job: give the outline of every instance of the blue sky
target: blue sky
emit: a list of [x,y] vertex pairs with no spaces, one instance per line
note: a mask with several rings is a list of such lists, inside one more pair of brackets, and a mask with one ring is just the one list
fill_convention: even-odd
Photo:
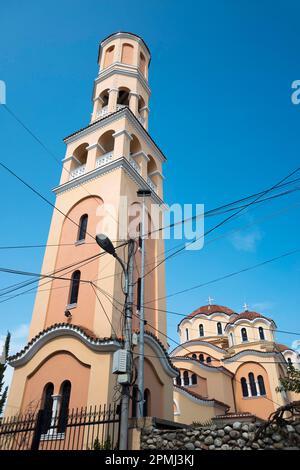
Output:
[[[131,31],[143,37],[151,50],[150,84],[152,91],[150,106],[150,133],[169,159],[164,169],[166,203],[204,203],[207,210],[271,186],[299,165],[299,145],[300,107],[291,103],[291,83],[300,77],[299,46],[299,22],[300,6],[298,1],[235,0],[199,1],[100,1],[43,1],[19,2],[12,0],[1,5],[0,52],[0,78],[7,84],[7,104],[60,160],[66,151],[61,138],[89,123],[93,81],[97,73],[97,50],[99,41],[113,32],[120,30]],[[244,216],[229,223],[206,238],[204,250],[185,252],[167,262],[167,292],[171,293],[258,263],[299,247],[299,193],[250,209]],[[204,304],[209,294],[219,303],[240,312],[245,301],[254,309],[274,318],[279,328],[299,332],[299,299],[300,255],[295,255],[218,283],[169,299],[168,309],[186,313]],[[52,211],[49,207],[1,169],[0,182],[2,216],[0,245],[46,243]],[[54,202],[51,189],[59,182],[61,168],[0,106],[1,159]],[[25,295],[0,305],[0,334],[9,329],[15,333],[14,348],[18,348],[25,339],[35,295]],[[1,266],[40,272],[44,249],[0,251]],[[16,276],[0,275],[1,288],[24,279]],[[176,325],[181,318],[169,315],[169,335],[176,337]],[[291,344],[298,336],[278,334],[279,341]],[[222,218],[212,218],[205,221],[207,229]],[[172,247],[177,242],[167,242],[166,248]]]

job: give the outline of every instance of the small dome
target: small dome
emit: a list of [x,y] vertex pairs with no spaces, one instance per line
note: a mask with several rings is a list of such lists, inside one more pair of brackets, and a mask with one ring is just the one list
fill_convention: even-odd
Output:
[[180,323],[187,319],[190,319],[194,317],[199,314],[210,315],[216,313],[223,313],[229,316],[233,315],[237,315],[234,311],[227,307],[219,305],[206,305],[201,307],[200,307],[182,319]]

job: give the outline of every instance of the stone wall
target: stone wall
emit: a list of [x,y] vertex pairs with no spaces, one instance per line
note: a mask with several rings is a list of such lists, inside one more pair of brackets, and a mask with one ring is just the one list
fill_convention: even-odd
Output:
[[237,421],[229,425],[212,425],[208,427],[193,427],[169,430],[158,429],[152,425],[141,430],[141,449],[150,450],[186,450],[190,451],[195,450],[240,450],[285,449],[300,449],[300,421],[280,427],[271,424],[260,438],[256,438],[256,432],[260,423],[245,423]]

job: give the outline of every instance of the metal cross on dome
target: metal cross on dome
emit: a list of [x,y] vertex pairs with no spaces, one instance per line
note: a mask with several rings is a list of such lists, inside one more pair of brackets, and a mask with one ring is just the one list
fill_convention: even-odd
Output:
[[213,304],[211,303],[215,300],[209,296],[208,299],[208,304],[211,305]]
[[245,301],[243,306],[244,310],[244,311],[248,311],[249,307],[249,306]]

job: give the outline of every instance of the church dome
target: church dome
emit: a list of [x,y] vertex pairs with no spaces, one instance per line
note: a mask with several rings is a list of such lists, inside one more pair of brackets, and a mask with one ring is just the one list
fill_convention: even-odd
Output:
[[188,315],[186,318],[190,319],[199,314],[212,315],[210,314],[219,313],[224,313],[230,316],[236,314],[233,310],[227,307],[219,305],[206,305],[201,307],[200,307]]
[[239,314],[234,318],[229,321],[228,324],[232,324],[238,321],[243,319],[251,321],[255,319],[260,318],[265,319],[271,322],[273,322],[273,320],[259,313],[252,311],[245,311]]

